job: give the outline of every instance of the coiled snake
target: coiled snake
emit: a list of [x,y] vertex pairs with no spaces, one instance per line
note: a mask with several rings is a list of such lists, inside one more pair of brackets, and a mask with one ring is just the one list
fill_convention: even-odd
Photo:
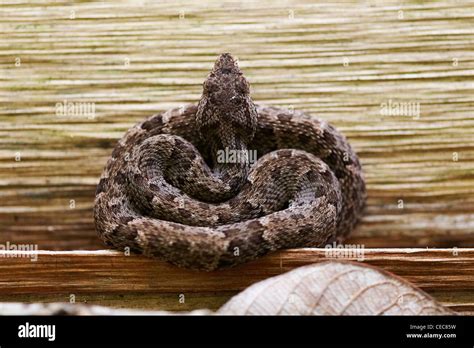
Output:
[[183,267],[208,270],[239,264],[278,249],[309,246],[322,246],[329,242],[343,240],[353,229],[362,214],[366,195],[364,180],[359,160],[344,136],[328,123],[300,112],[255,105],[250,96],[249,85],[231,54],[221,54],[203,85],[203,94],[198,104],[170,110],[152,117],[130,129],[117,144],[104,170],[97,188],[94,211],[97,232],[107,245],[162,259]]

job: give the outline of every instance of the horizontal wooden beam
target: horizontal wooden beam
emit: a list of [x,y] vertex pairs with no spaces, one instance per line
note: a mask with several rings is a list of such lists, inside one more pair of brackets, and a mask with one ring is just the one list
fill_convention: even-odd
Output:
[[[181,269],[163,262],[135,255],[125,257],[122,253],[107,250],[93,251],[40,251],[23,255],[20,259],[14,251],[0,251],[0,302],[68,302],[73,294],[77,303],[99,304],[120,308],[128,308],[154,310],[187,311],[204,308],[216,310],[235,294],[253,283],[307,264],[331,260],[326,249],[307,248],[287,250],[274,253],[256,261],[230,269],[206,273]],[[474,314],[474,249],[347,249],[346,260],[367,262],[401,276],[430,294],[440,302],[456,311],[467,314]]]
[[[13,251],[0,251],[0,295],[43,293],[80,293],[149,292],[208,292],[239,291],[256,282],[301,266],[331,259],[327,254],[330,249],[312,248],[286,250],[271,254],[259,260],[234,268],[210,272],[200,272],[179,268],[164,262],[135,255],[127,256],[115,251],[38,251],[36,257],[33,253],[21,257]],[[343,259],[355,261],[359,260],[384,269],[400,276],[427,291],[448,290],[458,291],[474,290],[474,249],[346,249],[348,256]]]

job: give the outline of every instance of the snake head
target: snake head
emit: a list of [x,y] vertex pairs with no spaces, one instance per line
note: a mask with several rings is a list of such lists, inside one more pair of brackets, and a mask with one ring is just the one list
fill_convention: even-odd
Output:
[[250,87],[242,72],[238,66],[237,61],[228,53],[224,53],[219,56],[215,63],[214,67],[203,84],[203,92],[196,115],[196,122],[200,135],[205,139],[212,137],[219,139],[222,145],[232,147],[240,147],[236,143],[241,142],[248,143],[254,136],[257,123],[257,112],[254,104],[250,96]]

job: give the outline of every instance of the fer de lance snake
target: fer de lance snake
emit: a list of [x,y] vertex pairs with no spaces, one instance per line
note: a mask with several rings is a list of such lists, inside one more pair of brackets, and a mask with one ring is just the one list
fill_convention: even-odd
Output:
[[308,246],[317,247],[335,241],[341,242],[352,230],[362,215],[366,197],[365,183],[359,159],[343,135],[325,121],[300,112],[254,104],[250,96],[249,84],[232,56],[226,53],[219,56],[212,71],[204,82],[202,96],[198,104],[170,110],[153,116],[130,129],[119,141],[106,165],[97,188],[94,211],[97,233],[106,244],[122,250],[126,249],[188,268],[211,270],[243,263],[275,250]]

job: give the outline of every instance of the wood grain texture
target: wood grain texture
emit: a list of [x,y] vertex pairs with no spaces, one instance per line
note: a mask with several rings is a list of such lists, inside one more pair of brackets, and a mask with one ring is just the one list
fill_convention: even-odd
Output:
[[[43,301],[48,302],[67,301],[72,293],[78,302],[105,304],[122,308],[127,307],[172,310],[190,310],[202,308],[216,309],[234,294],[259,281],[308,264],[328,260],[326,249],[305,248],[288,250],[275,253],[253,262],[227,270],[206,273],[177,268],[164,262],[153,260],[140,256],[125,256],[121,253],[107,250],[97,251],[40,251],[36,263],[27,258],[12,257],[14,253],[7,251],[0,252],[2,259],[0,263],[0,301]],[[364,249],[362,254],[354,254],[343,259],[355,261],[363,255],[363,262],[376,266],[400,276],[432,295],[444,304],[464,313],[474,311],[474,249]],[[184,295],[185,303],[179,303],[179,295]]]
[[[372,247],[474,247],[474,26],[474,8],[469,1],[436,1],[423,4],[417,1],[352,2],[317,4],[307,1],[178,1],[138,1],[90,2],[5,0],[0,9],[0,243],[37,244],[40,249],[66,252],[43,251],[38,263],[12,258],[0,259],[0,301],[57,301],[77,292],[78,301],[124,307],[177,310],[188,310],[205,307],[216,309],[239,290],[258,280],[321,259],[323,250],[292,250],[275,254],[241,268],[218,274],[195,274],[139,257],[124,258],[118,253],[105,251],[94,230],[92,208],[95,186],[115,143],[130,126],[154,113],[199,100],[201,84],[218,53],[228,51],[234,54],[251,83],[255,102],[304,110],[331,122],[347,135],[360,157],[366,174],[369,197],[367,215],[349,242]],[[367,261],[407,278],[453,309],[466,313],[474,311],[473,249],[460,249],[456,258],[450,250],[377,249],[366,253]],[[387,116],[381,114],[381,105],[389,100],[420,104],[420,116]],[[63,115],[56,112],[58,102],[94,103],[94,116],[78,113]],[[175,298],[181,292],[190,293],[183,307]]]
[[[242,68],[252,84],[254,98],[257,102],[304,110],[330,121],[346,134],[360,155],[367,178],[369,199],[366,217],[350,242],[364,243],[368,247],[458,247],[474,245],[474,112],[473,6],[467,2],[373,2],[314,4],[308,1],[260,2],[181,1],[134,2],[2,1],[0,20],[0,242],[35,243],[45,250],[103,249],[94,231],[92,209],[95,185],[117,139],[133,124],[154,113],[198,100],[202,82],[218,53],[228,51],[239,57]],[[420,117],[381,115],[381,104],[390,101],[420,103]],[[79,113],[57,114],[56,103],[94,103],[94,116]]]

